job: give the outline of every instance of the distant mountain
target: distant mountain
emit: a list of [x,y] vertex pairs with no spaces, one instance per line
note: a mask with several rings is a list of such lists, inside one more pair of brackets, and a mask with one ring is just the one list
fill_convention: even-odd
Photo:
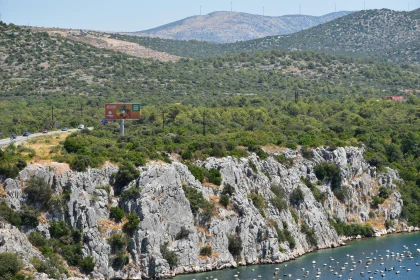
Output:
[[155,28],[143,31],[134,32],[133,34],[150,37],[157,37],[166,39],[206,41],[220,43],[230,43],[266,37],[276,35],[284,35],[289,34],[313,27],[349,14],[352,12],[342,11],[320,16],[296,15],[290,15],[275,17],[266,16],[235,12],[214,12],[207,15],[190,17]]
[[205,57],[218,56],[233,53],[248,52],[252,53],[269,50],[294,50],[322,52],[338,55],[366,58],[371,58],[382,61],[389,61],[399,63],[405,63],[420,64],[420,9],[409,12],[399,12],[386,9],[378,10],[359,11],[312,28],[284,36],[273,36],[252,40],[228,44],[221,44],[193,41],[178,41],[166,39],[132,36],[113,35],[118,39],[131,41],[153,49],[184,57]]

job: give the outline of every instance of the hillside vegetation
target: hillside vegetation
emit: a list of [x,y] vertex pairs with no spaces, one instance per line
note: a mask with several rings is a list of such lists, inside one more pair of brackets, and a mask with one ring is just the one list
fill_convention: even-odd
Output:
[[[419,83],[419,69],[408,65],[399,66],[389,63],[380,63],[306,52],[270,51],[253,55],[245,53],[201,60],[195,59],[182,59],[176,63],[165,63],[137,58],[66,39],[2,23],[0,35],[1,58],[0,63],[0,128],[5,134],[10,131],[21,132],[26,128],[33,132],[52,125],[50,111],[54,108],[56,122],[71,127],[82,123],[95,126],[95,130],[72,134],[52,152],[54,160],[68,162],[73,169],[84,170],[89,166],[97,167],[108,161],[118,163],[129,162],[140,166],[150,159],[169,160],[167,153],[174,153],[184,160],[204,159],[209,156],[219,157],[228,155],[239,157],[254,151],[263,159],[266,155],[262,147],[266,145],[286,146],[292,148],[302,147],[304,153],[309,156],[311,147],[328,146],[365,145],[368,162],[381,169],[388,165],[398,169],[405,182],[399,186],[404,198],[404,216],[413,224],[420,224],[419,202],[420,166],[420,103],[416,89]],[[99,120],[103,118],[103,105],[107,102],[141,102],[143,115],[139,121],[126,121],[126,137],[119,137],[118,124],[99,126]],[[22,159],[28,160],[34,157],[34,151],[23,148],[11,148],[1,155],[3,172],[16,173],[23,164]],[[380,97],[392,94],[404,94],[408,102],[385,101]]]
[[342,16],[350,14],[351,12],[342,11],[320,16],[296,15],[289,15],[276,17],[259,15],[236,12],[214,12],[207,15],[199,16],[194,16],[148,30],[135,32],[132,34],[149,37],[157,37],[166,39],[185,40],[192,40],[205,41],[219,43],[231,43],[276,35],[284,35],[296,32],[333,20]]
[[190,41],[175,41],[153,38],[142,38],[119,35],[113,37],[134,42],[158,50],[185,57],[202,57],[217,56],[232,53],[248,52],[252,53],[269,50],[292,50],[311,51],[365,58],[373,58],[380,61],[388,61],[400,63],[420,63],[419,48],[420,43],[419,16],[420,10],[409,12],[400,12],[384,9],[382,10],[371,10],[356,12],[318,26],[292,34],[284,36],[275,36],[229,44],[212,44],[204,42]]

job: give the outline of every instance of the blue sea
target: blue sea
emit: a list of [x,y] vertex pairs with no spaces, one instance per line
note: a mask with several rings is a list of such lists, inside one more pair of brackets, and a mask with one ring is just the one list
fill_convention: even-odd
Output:
[[176,280],[202,280],[206,279],[213,280],[230,280],[239,279],[243,280],[264,279],[364,279],[383,279],[387,280],[394,279],[420,280],[420,250],[420,233],[410,233],[408,234],[397,234],[374,238],[353,241],[344,246],[338,248],[321,250],[307,254],[295,260],[275,265],[255,265],[196,274],[182,275],[173,278]]

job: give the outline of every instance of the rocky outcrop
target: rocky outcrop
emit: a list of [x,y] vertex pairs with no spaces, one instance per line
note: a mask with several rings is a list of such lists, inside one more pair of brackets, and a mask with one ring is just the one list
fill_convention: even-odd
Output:
[[[119,169],[109,165],[101,169],[90,169],[86,172],[59,171],[41,165],[33,164],[24,169],[16,180],[7,180],[4,185],[9,205],[17,210],[25,201],[21,189],[32,176],[41,177],[51,185],[57,196],[67,192],[66,205],[61,216],[51,209],[45,216],[50,220],[65,219],[69,225],[83,231],[83,256],[92,256],[96,264],[91,276],[95,278],[125,278],[136,279],[152,277],[160,278],[182,273],[197,272],[249,264],[283,262],[315,249],[341,245],[341,238],[330,224],[329,220],[334,217],[343,221],[363,223],[375,220],[376,224],[389,219],[399,219],[403,200],[393,184],[399,180],[398,173],[390,169],[386,174],[380,174],[363,159],[364,150],[352,147],[333,149],[316,148],[313,152],[313,158],[305,159],[295,151],[289,150],[282,152],[293,164],[286,166],[275,160],[277,153],[263,160],[254,154],[246,158],[237,159],[232,157],[212,158],[194,164],[207,170],[218,169],[222,179],[220,186],[206,182],[202,183],[193,176],[187,166],[179,162],[168,164],[153,162],[140,169],[141,175],[123,189],[138,189],[136,194],[124,199],[114,194],[112,174]],[[109,209],[117,204],[127,213],[136,213],[141,221],[138,227],[129,234],[129,243],[125,249],[129,257],[129,263],[121,268],[114,263],[116,256],[108,241],[111,234],[121,232],[122,224],[109,221]],[[313,167],[323,163],[333,163],[339,166],[345,195],[343,201],[338,200],[331,189],[328,181],[318,182]],[[185,192],[191,188],[203,195],[204,199],[214,204],[209,214],[201,208],[195,216]],[[380,185],[392,190],[391,196],[377,209],[371,207],[371,197],[377,194]],[[225,185],[230,185],[234,191],[226,208],[219,202]],[[323,200],[316,199],[311,189],[301,179],[306,178],[325,196]],[[234,237],[242,243],[235,256],[229,249],[229,243]],[[168,263],[167,252],[174,252],[177,259],[176,265]],[[300,201],[292,203],[290,197],[299,189],[302,194]],[[254,197],[260,197],[265,202],[257,208],[253,201]],[[211,247],[211,254],[199,255],[204,246]],[[46,225],[36,230],[48,236]],[[284,207],[273,204],[275,198],[282,200]],[[282,233],[290,232],[289,239],[280,238]],[[281,191],[281,196],[273,192],[272,185]],[[307,229],[312,232],[312,237],[307,233]],[[184,236],[178,235],[184,229]]]

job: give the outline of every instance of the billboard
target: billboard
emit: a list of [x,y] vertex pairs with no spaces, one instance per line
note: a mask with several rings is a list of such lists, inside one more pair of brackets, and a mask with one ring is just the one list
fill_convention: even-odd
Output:
[[105,104],[105,119],[111,120],[120,119],[140,119],[140,104],[130,103],[114,103],[110,104]]

